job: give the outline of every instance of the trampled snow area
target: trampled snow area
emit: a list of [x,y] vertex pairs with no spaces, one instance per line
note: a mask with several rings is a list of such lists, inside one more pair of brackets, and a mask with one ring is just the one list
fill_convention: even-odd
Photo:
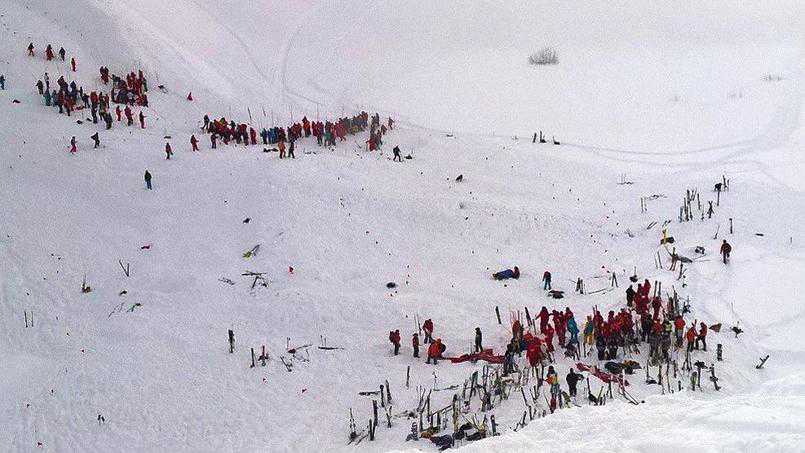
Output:
[[[227,0],[55,1],[0,0],[0,73],[6,76],[6,91],[0,91],[0,181],[0,451],[437,451],[428,440],[404,442],[413,420],[400,416],[387,428],[382,410],[376,440],[347,446],[351,408],[361,431],[371,418],[372,398],[358,395],[389,381],[395,415],[418,407],[417,387],[442,389],[461,384],[484,363],[426,365],[410,356],[414,319],[432,318],[450,356],[470,351],[475,327],[483,329],[485,345],[502,354],[511,335],[510,313],[570,306],[580,324],[594,305],[605,312],[624,306],[623,285],[634,271],[691,301],[691,319],[724,326],[693,359],[716,364],[720,392],[704,376],[701,390],[664,395],[640,373],[627,377],[640,406],[616,396],[605,405],[566,408],[517,428],[525,407],[519,392],[494,406],[500,437],[456,444],[470,451],[673,451],[805,451],[805,219],[802,2],[715,2],[677,4],[489,1],[417,2]],[[145,131],[116,122],[110,131],[44,107],[34,85],[43,73],[71,75],[65,63],[46,62],[41,55],[48,42],[78,59],[77,78],[87,90],[100,88],[97,69],[104,64],[117,74],[143,68],[151,86]],[[307,118],[333,119],[363,110],[399,120],[380,153],[364,151],[365,132],[326,150],[307,138],[298,143],[296,160],[282,160],[258,146],[211,149],[198,129],[204,112],[267,127]],[[677,222],[685,189],[698,189],[704,205],[723,174],[732,181],[711,219]],[[665,219],[678,251],[693,258],[696,245],[707,249],[683,275],[654,267],[662,232]],[[527,56],[546,44],[558,48],[559,66],[528,67]],[[606,271],[616,272],[622,287],[593,294],[574,294],[574,281],[581,276],[590,292],[609,287]],[[539,284],[546,268],[567,298],[550,300]],[[518,281],[495,282],[489,274],[517,264],[524,274]],[[265,345],[271,359],[251,370],[249,348]],[[433,409],[447,406],[458,389],[432,392]],[[396,358],[387,339],[391,329],[400,329],[404,348]],[[721,264],[717,251],[722,238],[734,246],[730,265]],[[531,134],[541,129],[563,144],[531,144]],[[254,286],[244,271],[266,272],[267,287]],[[391,162],[394,144],[413,159]],[[169,136],[176,158],[164,161],[165,136]],[[201,138],[202,152],[190,153],[190,134]],[[153,173],[154,191],[143,188],[144,169]],[[228,352],[227,329],[235,331],[236,353]],[[94,151],[89,136],[99,130],[103,147]],[[563,381],[571,362],[562,358],[556,366]],[[483,418],[476,398],[465,416]],[[715,362],[715,343],[724,344],[724,362]],[[80,142],[77,155],[68,154],[70,136]],[[654,196],[646,213],[640,213],[640,198]],[[38,47],[36,59],[24,55],[30,41]],[[242,255],[259,243],[261,253],[246,259]],[[117,260],[130,264],[131,277],[124,276]],[[728,328],[738,325],[745,331],[736,339]],[[754,369],[760,357],[769,354],[763,370]],[[287,348],[313,345],[292,356]],[[318,350],[324,339],[338,350]],[[79,290],[85,277],[93,292]],[[591,377],[594,394],[603,385]]]

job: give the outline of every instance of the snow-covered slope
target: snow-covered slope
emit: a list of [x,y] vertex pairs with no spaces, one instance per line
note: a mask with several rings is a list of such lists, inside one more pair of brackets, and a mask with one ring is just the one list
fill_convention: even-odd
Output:
[[[583,276],[590,290],[606,287],[602,266],[625,278],[632,270],[690,297],[696,319],[745,329],[737,341],[727,330],[714,337],[725,346],[725,362],[718,365],[723,391],[655,396],[657,389],[635,382],[642,405],[614,404],[565,410],[511,433],[524,408],[515,398],[494,409],[503,436],[469,445],[468,449],[522,451],[544,446],[560,450],[671,450],[681,445],[744,451],[803,449],[804,314],[802,309],[804,258],[802,7],[799,2],[642,5],[637,2],[600,2],[581,9],[566,2],[438,2],[428,5],[385,2],[146,0],[138,2],[79,0],[75,2],[0,0],[0,69],[8,89],[0,92],[2,131],[0,220],[0,449],[14,451],[285,451],[433,449],[429,443],[403,444],[411,422],[403,418],[357,447],[345,446],[350,407],[362,426],[371,414],[371,399],[356,395],[389,380],[397,412],[417,406],[416,386],[443,388],[461,382],[481,365],[428,365],[409,357],[414,318],[432,318],[452,354],[469,350],[476,325],[496,352],[509,340],[508,313],[552,304],[538,285],[543,270],[551,269],[556,285],[572,293],[572,281]],[[92,124],[79,124],[42,106],[33,86],[42,73],[67,74],[65,64],[45,63],[40,54],[48,41],[76,56],[84,88],[98,87],[97,66],[107,65],[116,73],[140,68],[167,92],[151,91],[146,130],[116,126],[101,133],[104,149],[91,151]],[[308,117],[335,118],[361,109],[399,117],[401,126],[387,136],[383,154],[359,151],[360,135],[330,151],[303,139],[294,161],[280,161],[256,147],[187,150],[204,112],[247,120],[260,127]],[[682,287],[675,274],[653,267],[660,230],[647,224],[667,219],[681,250],[704,244],[710,256],[691,267]],[[723,173],[733,182],[712,220],[677,224],[677,209],[686,188],[700,188],[704,199]],[[618,291],[563,299],[578,316],[624,304]],[[562,61],[557,67],[529,68],[526,56],[543,45],[557,46]],[[524,277],[505,286],[488,278],[491,271],[517,264]],[[249,348],[265,345],[271,357],[267,366],[250,369]],[[733,262],[725,268],[713,253],[724,236],[733,244]],[[392,357],[386,335],[393,328],[403,332],[403,355]],[[534,145],[525,137],[542,128],[564,145]],[[414,158],[401,165],[390,161],[389,150],[396,143]],[[267,272],[268,287],[252,287],[246,271]],[[177,151],[175,160],[162,160],[166,134]],[[142,174],[147,167],[154,176],[154,192],[143,189]],[[665,194],[640,214],[639,197]],[[228,354],[227,329],[236,332],[236,354]],[[39,47],[37,60],[23,54],[30,40]],[[772,355],[764,371],[752,367],[765,353]],[[66,153],[72,135],[79,139],[79,154]],[[452,392],[439,392],[434,404],[448,405]],[[287,347],[314,344],[292,359]],[[258,243],[262,252],[248,260],[241,255]],[[124,277],[117,260],[131,264],[131,277]],[[323,338],[341,350],[317,350]],[[493,307],[499,306],[505,323],[498,326]],[[25,328],[26,313],[34,313],[34,327]],[[79,292],[84,276],[94,291]],[[725,236],[729,217],[736,233]],[[403,384],[410,364],[411,389]],[[280,356],[294,365],[288,373]]]

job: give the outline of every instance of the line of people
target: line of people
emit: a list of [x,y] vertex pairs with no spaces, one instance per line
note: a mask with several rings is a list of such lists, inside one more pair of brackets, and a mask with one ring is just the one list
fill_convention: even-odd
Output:
[[[45,57],[46,61],[52,61],[56,59],[56,54],[51,44],[47,44],[45,51]],[[66,62],[66,50],[62,46],[58,51],[58,55],[62,62]],[[27,54],[31,57],[35,57],[35,47],[32,41],[27,48]],[[77,63],[75,57],[71,56],[70,63],[71,68],[72,72],[76,72],[77,67]]]

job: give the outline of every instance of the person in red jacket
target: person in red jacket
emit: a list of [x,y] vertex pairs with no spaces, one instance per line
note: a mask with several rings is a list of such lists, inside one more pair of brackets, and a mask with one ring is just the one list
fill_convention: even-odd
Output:
[[545,343],[547,347],[549,353],[550,353],[554,352],[553,341],[554,331],[553,327],[549,324],[548,324],[545,331],[544,330],[545,338]]
[[73,136],[70,141],[71,147],[70,152],[71,154],[75,154],[77,151],[77,144],[75,136]]
[[412,338],[413,357],[415,358],[419,358],[419,338],[418,333],[413,333]]
[[430,364],[431,360],[435,366],[438,362],[438,359],[442,358],[442,355],[446,348],[442,343],[440,338],[437,338],[435,342],[431,343],[428,349],[428,355],[426,363]]
[[700,342],[701,342],[701,349],[706,352],[707,350],[706,344],[707,326],[704,322],[701,322],[700,325],[699,333],[696,339],[695,347],[698,351]]
[[250,126],[249,131],[251,142],[252,145],[257,145],[257,137],[256,130]]
[[395,356],[399,354],[400,345],[401,339],[400,335],[399,330],[394,330],[396,331],[391,331],[389,334],[389,340],[393,345],[394,351],[393,349],[394,353]]
[[190,142],[192,147],[192,151],[199,151],[198,144],[198,142],[195,136],[193,135],[191,135]]
[[115,111],[117,118],[118,123],[120,120],[121,122],[121,116],[122,112],[119,106],[120,105],[116,106]]
[[172,153],[173,155],[172,149],[169,142],[166,142],[165,148],[166,156],[166,160],[170,160]]
[[49,43],[46,48],[46,59],[47,61],[51,61],[54,57],[54,55],[52,47]]
[[687,346],[687,351],[691,353],[694,349],[696,338],[697,337],[695,324],[688,329],[688,330],[686,334],[686,338],[688,343]]
[[676,345],[677,348],[681,348],[683,344],[685,322],[681,314],[678,314],[675,319],[674,322]]
[[522,325],[518,319],[515,319],[512,325],[512,338],[517,339],[521,338],[522,332],[523,330]]
[[541,363],[542,357],[540,346],[540,342],[537,338],[528,343],[526,355],[528,362],[531,367],[535,367]]
[[546,307],[544,305],[537,316],[539,318],[540,322],[540,331],[541,333],[545,333],[546,328],[548,325],[550,315]]
[[555,332],[560,345],[564,347],[565,343],[566,323],[564,316],[561,311],[554,310],[553,315],[554,324],[555,328]]
[[124,113],[127,119],[127,125],[132,127],[133,123],[133,113],[129,106],[127,105],[124,109]]
[[424,332],[425,336],[423,343],[427,344],[433,342],[433,338],[432,336],[434,328],[433,322],[430,318],[424,321],[422,328]]

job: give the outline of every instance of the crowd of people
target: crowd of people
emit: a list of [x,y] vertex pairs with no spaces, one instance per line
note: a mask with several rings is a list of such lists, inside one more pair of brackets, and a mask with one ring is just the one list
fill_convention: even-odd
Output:
[[[60,114],[70,116],[77,110],[88,110],[93,123],[104,122],[107,129],[111,129],[114,121],[113,112],[118,122],[125,120],[128,126],[134,125],[136,117],[141,128],[146,128],[145,117],[142,109],[136,116],[132,108],[136,106],[147,107],[148,103],[145,91],[148,87],[141,70],[137,76],[132,72],[124,80],[112,74],[112,87],[109,94],[99,91],[84,92],[83,86],[78,85],[75,80],[68,83],[62,75],[55,82],[56,86],[52,86],[49,73],[45,72],[43,78],[36,82],[36,89],[43,99],[45,106],[58,108]],[[101,72],[103,79],[108,70],[102,67]],[[116,104],[113,110],[111,104]]]
[[[625,306],[618,310],[611,310],[605,314],[596,308],[579,323],[570,307],[550,310],[544,305],[533,319],[528,314],[526,321],[517,316],[512,320],[510,340],[502,357],[484,348],[481,329],[476,326],[473,353],[455,357],[444,357],[446,347],[440,338],[433,339],[434,325],[431,319],[426,320],[421,327],[425,334],[425,344],[430,344],[427,350],[426,362],[435,364],[446,358],[454,362],[470,360],[485,360],[492,363],[502,363],[504,376],[518,370],[518,358],[525,354],[524,367],[549,367],[546,381],[551,385],[551,397],[558,397],[560,379],[553,368],[558,361],[557,352],[574,361],[581,361],[589,357],[605,369],[622,368],[622,363],[639,355],[641,344],[648,344],[648,361],[652,366],[673,361],[683,354],[689,362],[691,352],[698,350],[707,351],[708,326],[704,322],[685,320],[689,310],[687,306],[679,306],[679,301],[672,295],[664,302],[658,290],[652,291],[652,284],[646,279],[635,289],[631,284],[625,291]],[[581,375],[571,370],[566,379],[569,396],[576,396],[576,385]],[[396,356],[400,350],[400,332],[396,330],[389,335]],[[495,274],[496,278],[519,278],[519,269],[514,269]],[[419,358],[419,335],[416,331],[412,336],[413,356]],[[543,273],[543,288],[550,288],[550,272]],[[609,366],[614,360],[617,366]]]
[[[382,144],[382,136],[392,129],[394,122],[390,117],[386,124],[381,124],[380,115],[376,114],[370,117],[368,113],[364,111],[354,116],[340,118],[335,121],[311,121],[305,116],[301,120],[286,127],[276,126],[259,130],[245,122],[237,122],[222,116],[218,119],[211,118],[209,114],[204,114],[202,131],[209,136],[211,149],[217,149],[219,141],[226,145],[232,143],[245,146],[270,145],[277,146],[281,158],[288,157],[294,157],[295,142],[300,139],[314,136],[319,146],[337,146],[337,142],[346,142],[348,135],[354,135],[369,130],[369,138],[366,148],[371,151],[379,149]],[[198,141],[194,134],[191,138],[191,146],[194,151],[198,151]]]

